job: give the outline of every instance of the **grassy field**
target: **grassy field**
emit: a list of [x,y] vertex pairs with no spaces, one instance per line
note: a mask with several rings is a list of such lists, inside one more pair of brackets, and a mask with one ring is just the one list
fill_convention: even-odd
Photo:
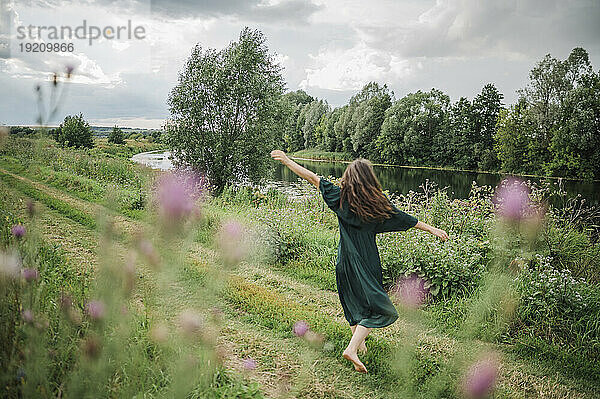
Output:
[[[101,142],[93,151],[60,149],[51,140],[9,139],[3,145],[0,161],[1,233],[5,253],[17,248],[26,263],[38,265],[39,281],[2,286],[2,382],[9,396],[73,397],[154,397],[251,398],[266,397],[329,398],[462,397],[460,383],[469,367],[480,358],[493,357],[499,365],[493,398],[592,398],[600,396],[600,306],[598,280],[600,248],[581,225],[566,223],[569,211],[550,210],[533,238],[524,225],[515,231],[496,222],[487,188],[475,188],[469,202],[450,201],[442,192],[393,199],[406,211],[448,230],[454,239],[444,245],[417,231],[387,234],[378,238],[387,286],[408,273],[424,276],[431,285],[429,303],[415,311],[398,306],[401,318],[389,328],[375,331],[367,338],[366,375],[355,373],[340,354],[351,336],[335,291],[335,261],[338,223],[313,189],[306,187],[307,197],[295,202],[276,192],[261,193],[250,189],[228,189],[218,198],[204,198],[196,222],[164,234],[154,213],[151,193],[159,174],[127,161],[132,152],[155,149],[149,145],[130,143],[131,151]],[[222,227],[228,223],[243,225],[242,245],[248,248],[244,261],[229,267],[225,256],[235,248],[223,248]],[[203,320],[202,338],[192,340],[180,335],[181,317],[194,308]],[[132,290],[114,284],[114,275],[125,273],[134,253],[137,257]],[[108,315],[99,323],[89,311],[90,298],[105,298]],[[84,317],[78,325],[61,306],[64,292]],[[299,319],[309,323],[312,335],[301,338],[291,331]],[[22,223],[28,232],[21,240],[11,236],[11,226]],[[40,318],[30,324],[22,315],[28,307]],[[156,254],[139,243],[151,240],[162,261],[154,261]],[[33,199],[35,217],[27,216]],[[180,353],[193,354],[194,363]],[[160,339],[163,329],[170,339]]]

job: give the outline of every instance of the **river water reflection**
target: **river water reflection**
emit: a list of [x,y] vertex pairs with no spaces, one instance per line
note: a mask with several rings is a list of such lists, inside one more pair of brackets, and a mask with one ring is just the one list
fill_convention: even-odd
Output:
[[[502,179],[508,176],[499,174],[455,171],[420,168],[384,166],[374,166],[375,171],[383,187],[391,192],[405,194],[411,191],[419,191],[421,186],[428,180],[435,183],[442,188],[447,187],[449,195],[453,198],[464,198],[468,197],[473,180],[479,185],[496,186]],[[573,197],[580,194],[589,204],[600,205],[600,182],[591,182],[561,179],[561,183],[568,196]],[[167,170],[172,168],[170,157],[170,152],[155,151],[155,152],[137,154],[132,157],[133,161],[144,164],[155,169]],[[296,161],[319,175],[341,177],[346,167],[346,163],[297,160]],[[281,164],[277,164],[271,179],[276,186],[284,187],[298,181],[297,176]],[[558,187],[559,179],[549,179],[554,187]],[[524,177],[528,179],[539,183],[541,179]]]

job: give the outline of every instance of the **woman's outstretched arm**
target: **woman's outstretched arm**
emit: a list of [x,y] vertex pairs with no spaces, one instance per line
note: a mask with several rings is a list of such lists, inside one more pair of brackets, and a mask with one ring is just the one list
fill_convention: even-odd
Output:
[[306,180],[310,183],[319,189],[320,180],[318,176],[313,172],[301,166],[292,160],[288,158],[284,152],[280,150],[273,150],[270,155],[274,159],[279,161],[300,177]]
[[421,230],[428,232],[434,235],[444,241],[448,239],[448,234],[443,230],[434,227],[423,222],[419,221],[414,227]]

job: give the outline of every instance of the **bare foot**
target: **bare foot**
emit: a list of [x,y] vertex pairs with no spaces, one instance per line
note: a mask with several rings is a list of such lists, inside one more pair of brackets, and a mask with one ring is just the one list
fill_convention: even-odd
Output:
[[359,346],[358,351],[359,352],[362,354],[366,354],[367,352],[367,348],[364,342]]
[[352,362],[354,366],[356,371],[363,373],[367,373],[367,370],[363,363],[361,362],[356,353],[352,353],[347,348],[343,353],[343,357],[347,360],[351,361]]

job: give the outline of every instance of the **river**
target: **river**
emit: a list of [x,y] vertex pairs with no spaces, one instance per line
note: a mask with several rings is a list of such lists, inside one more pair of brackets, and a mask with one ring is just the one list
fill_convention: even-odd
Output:
[[[447,187],[449,195],[453,198],[467,198],[473,181],[480,185],[487,185],[496,186],[501,180],[509,175],[460,171],[443,170],[426,168],[383,166],[375,165],[374,169],[383,187],[391,192],[406,194],[410,191],[419,191],[421,186],[427,181],[434,182],[442,188]],[[560,184],[570,198],[580,194],[589,204],[600,205],[600,182],[595,182],[566,179],[548,179],[556,189]],[[341,177],[346,167],[346,163],[302,160],[296,160],[296,162],[322,176],[328,176]],[[173,166],[169,158],[171,152],[153,152],[137,154],[132,157],[133,161],[144,164],[155,169],[170,170]],[[298,177],[282,165],[278,164],[272,177],[273,181],[280,186],[285,186],[298,181]],[[539,183],[541,179],[533,177],[519,177],[525,180],[531,180]]]

